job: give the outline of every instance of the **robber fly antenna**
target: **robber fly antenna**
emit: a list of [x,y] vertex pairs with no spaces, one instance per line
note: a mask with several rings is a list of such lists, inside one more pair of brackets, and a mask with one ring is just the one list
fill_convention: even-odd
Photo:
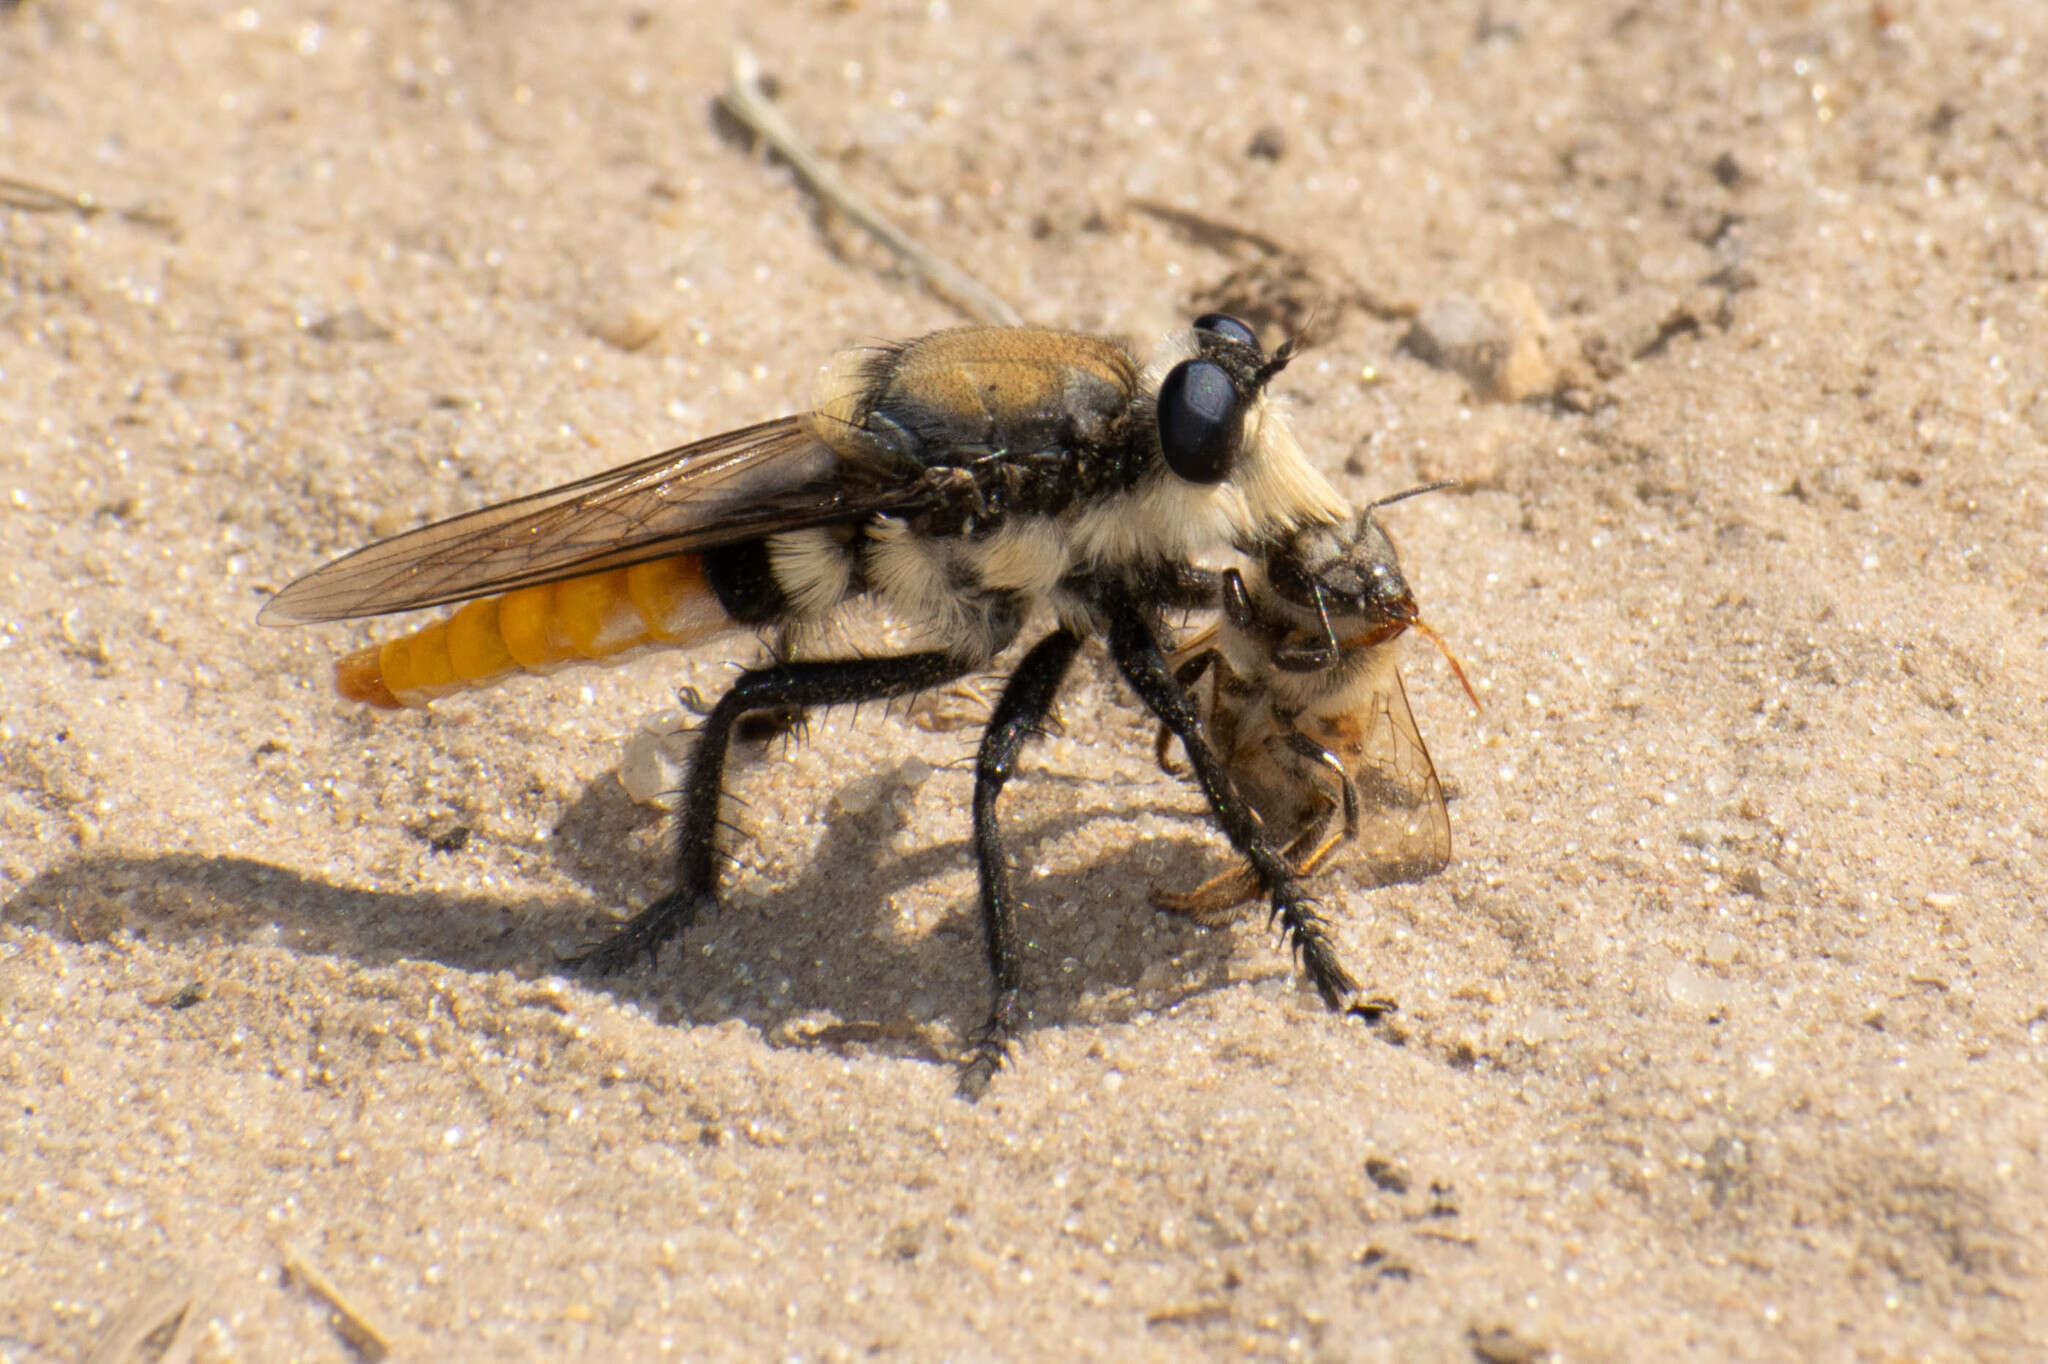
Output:
[[1314,336],[1323,311],[1324,297],[1319,293],[1309,304],[1308,312],[1299,325],[1276,349],[1271,358],[1262,365],[1255,375],[1256,381],[1260,387],[1281,371],[1309,344]]
[[1298,337],[1290,336],[1277,348],[1271,357],[1262,363],[1254,373],[1254,381],[1257,387],[1262,388],[1275,376],[1287,367],[1299,350]]

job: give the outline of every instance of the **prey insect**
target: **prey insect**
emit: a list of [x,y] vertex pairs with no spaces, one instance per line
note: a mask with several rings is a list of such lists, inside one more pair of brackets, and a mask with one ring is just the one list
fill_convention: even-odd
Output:
[[[1449,485],[1437,482],[1381,499],[1340,525],[1306,527],[1283,537],[1247,568],[1227,570],[1220,579],[1220,619],[1174,654],[1177,679],[1193,695],[1209,741],[1298,873],[1311,876],[1341,847],[1354,847],[1371,885],[1418,879],[1442,870],[1451,857],[1451,832],[1443,790],[1405,693],[1394,654],[1397,640],[1411,628],[1436,640],[1476,708],[1479,703],[1455,657],[1420,616],[1395,550],[1374,512],[1390,503]],[[1190,890],[1153,889],[1154,905],[1215,927],[1224,923],[1261,888],[1254,869],[1242,864]],[[1170,771],[1171,732],[1162,728],[1156,745],[1160,765]]]
[[[355,552],[288,585],[262,612],[265,623],[332,621],[467,601],[451,618],[340,660],[336,685],[346,697],[382,706],[414,705],[511,675],[705,640],[735,625],[772,631],[776,660],[742,673],[707,714],[684,771],[674,888],[580,958],[602,973],[654,954],[716,900],[715,845],[728,745],[743,716],[911,695],[987,667],[1039,613],[1057,622],[1014,666],[979,742],[972,823],[994,1004],[961,1081],[975,1094],[1002,1063],[1018,1027],[1022,980],[1015,903],[996,807],[1026,739],[1041,727],[1085,638],[1100,637],[1131,688],[1183,746],[1218,823],[1285,925],[1306,972],[1331,1009],[1355,990],[1293,865],[1269,844],[1169,668],[1158,639],[1162,611],[1205,595],[1196,558],[1231,544],[1243,549],[1346,516],[1346,505],[1308,461],[1266,389],[1292,356],[1288,345],[1268,356],[1244,322],[1215,313],[1167,339],[1149,365],[1106,338],[1031,328],[968,327],[842,354],[811,410],[699,441],[591,477],[424,527]],[[923,631],[926,648],[891,656],[815,657],[819,628],[856,597]]]

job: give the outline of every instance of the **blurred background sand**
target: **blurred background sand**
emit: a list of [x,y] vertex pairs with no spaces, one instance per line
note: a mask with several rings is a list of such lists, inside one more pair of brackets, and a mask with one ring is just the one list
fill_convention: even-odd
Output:
[[[404,1357],[1304,1357],[1336,1359],[2039,1358],[2048,1353],[2048,814],[2048,350],[2048,9],[2010,3],[1110,6],[143,3],[27,0],[0,10],[0,174],[118,212],[0,193],[0,1081],[0,1360],[75,1360],[184,1310],[178,1348],[199,1359],[345,1358],[352,1350],[286,1257],[316,1265]],[[1355,499],[1444,476],[1464,487],[1387,513],[1413,581],[1487,699],[1476,721],[1426,645],[1410,646],[1410,693],[1453,797],[1458,861],[1430,882],[1367,893],[1339,867],[1325,883],[1353,970],[1400,1010],[1377,1024],[1324,1013],[1258,919],[1212,934],[1150,913],[1146,887],[1224,864],[1190,791],[1152,766],[1149,728],[1095,657],[1008,799],[1027,905],[1030,1032],[981,1105],[956,1101],[950,1057],[987,1006],[965,816],[975,698],[820,718],[805,748],[759,750],[735,769],[750,827],[725,910],[652,969],[601,983],[558,975],[555,955],[664,886],[664,825],[620,793],[619,742],[686,683],[716,689],[732,654],[715,650],[517,685],[417,714],[363,716],[331,699],[330,660],[369,632],[256,628],[267,591],[366,539],[799,406],[835,348],[954,323],[953,313],[712,115],[733,41],[759,51],[789,117],[845,176],[1040,322],[1145,338],[1214,306],[1286,329],[1319,301],[1319,343],[1284,378],[1306,447]]]

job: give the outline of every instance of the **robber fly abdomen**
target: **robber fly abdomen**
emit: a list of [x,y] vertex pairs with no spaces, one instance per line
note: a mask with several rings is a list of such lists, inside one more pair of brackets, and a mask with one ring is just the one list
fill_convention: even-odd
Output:
[[[1021,984],[1008,873],[994,810],[1024,740],[1041,726],[1084,636],[1099,635],[1140,697],[1183,743],[1220,825],[1271,897],[1321,995],[1334,1009],[1353,988],[1288,862],[1269,846],[1171,674],[1157,641],[1160,611],[1184,597],[1194,558],[1231,544],[1245,547],[1344,516],[1343,502],[1310,465],[1265,391],[1292,351],[1266,355],[1243,322],[1213,314],[1169,339],[1149,368],[1107,339],[1028,328],[965,328],[842,355],[813,410],[697,442],[569,485],[437,523],[361,550],[291,584],[263,612],[266,622],[333,620],[469,601],[452,619],[344,663],[343,692],[382,704],[423,702],[452,689],[646,646],[690,643],[736,623],[772,627],[783,637],[774,664],[743,673],[707,715],[685,772],[676,887],[588,956],[603,971],[654,952],[715,898],[714,847],[727,744],[741,716],[908,695],[986,666],[1042,607],[1059,626],[1024,654],[992,713],[977,764],[974,823],[995,1008],[962,1085],[976,1091],[1000,1063],[1014,1032]],[[866,596],[925,634],[924,651],[883,657],[814,658],[814,629],[851,598]]]
[[676,555],[602,573],[531,586],[466,604],[447,619],[345,656],[335,664],[336,690],[346,699],[386,708],[421,706],[455,693],[487,686],[519,673],[545,674],[575,663],[621,661],[650,647],[682,647],[704,641],[736,622],[708,580],[703,555]]
[[[1443,643],[1421,619],[1392,544],[1373,512],[1389,502],[1445,486],[1434,484],[1384,499],[1341,526],[1307,528],[1284,537],[1244,571],[1230,570],[1221,578],[1221,618],[1175,654],[1179,676],[1195,693],[1210,742],[1297,872],[1312,875],[1340,846],[1353,845],[1370,885],[1421,878],[1449,864],[1452,837],[1442,789],[1405,694],[1395,655],[1396,640],[1411,628]],[[1222,924],[1261,888],[1251,868],[1242,865],[1188,891],[1154,888],[1154,904],[1211,925]],[[1171,736],[1162,729],[1157,750],[1163,767]],[[1463,672],[1446,647],[1445,655],[1470,696]]]

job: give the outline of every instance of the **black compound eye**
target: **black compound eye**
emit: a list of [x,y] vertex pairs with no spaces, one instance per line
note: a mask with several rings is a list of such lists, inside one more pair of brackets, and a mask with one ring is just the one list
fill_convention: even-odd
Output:
[[1170,469],[1181,478],[1196,484],[1215,484],[1228,477],[1240,442],[1244,410],[1228,372],[1216,362],[1198,359],[1181,362],[1168,373],[1158,393],[1157,418],[1162,449]]
[[1193,325],[1196,330],[1207,331],[1235,340],[1249,347],[1256,352],[1263,353],[1256,335],[1247,323],[1229,314],[1213,312],[1197,318]]

